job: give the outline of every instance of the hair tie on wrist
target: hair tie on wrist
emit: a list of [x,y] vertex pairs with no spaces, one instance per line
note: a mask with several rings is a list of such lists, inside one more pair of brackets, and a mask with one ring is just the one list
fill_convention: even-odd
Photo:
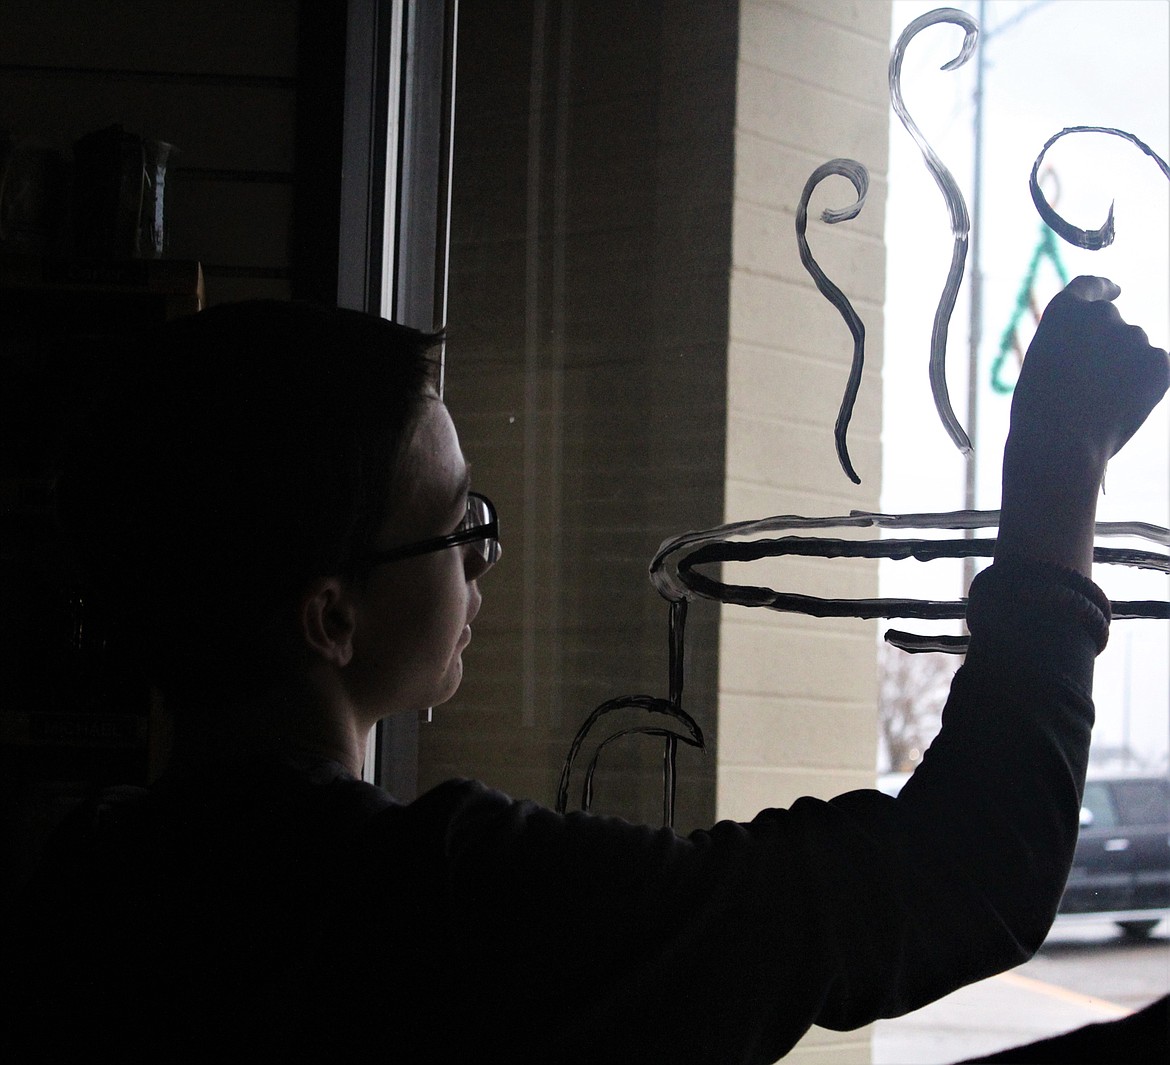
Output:
[[1098,586],[1079,572],[1051,562],[1016,559],[997,559],[994,564],[978,574],[972,582],[968,599],[967,621],[969,629],[973,619],[977,628],[983,616],[982,599],[985,594],[991,594],[1027,608],[1034,608],[1041,614],[1035,619],[1042,623],[1044,614],[1056,613],[1077,619],[1094,642],[1098,655],[1107,644],[1111,617],[1110,601]]

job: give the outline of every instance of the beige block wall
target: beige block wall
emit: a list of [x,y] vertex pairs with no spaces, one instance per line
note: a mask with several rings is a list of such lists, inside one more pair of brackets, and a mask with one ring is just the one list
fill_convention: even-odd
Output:
[[[887,160],[886,74],[891,5],[873,0],[743,0],[740,12],[729,333],[725,521],[777,514],[828,516],[878,509],[881,475],[881,336],[885,278],[883,234]],[[827,797],[873,783],[876,745],[876,622],[828,620],[725,605],[721,610],[716,808],[719,818],[747,819],[763,806],[786,806],[803,794]],[[805,183],[813,168],[836,156],[862,161],[871,173],[868,200],[858,219],[831,227],[818,220],[821,209],[848,205],[856,196],[843,177],[822,181],[810,202],[808,236],[813,256],[861,314],[867,329],[865,372],[848,435],[849,452],[862,483],[855,486],[838,465],[832,433],[852,358],[853,340],[838,313],[819,293],[798,259],[794,216]],[[859,560],[785,559],[725,568],[724,579],[835,599],[877,595],[877,565]],[[869,1032],[833,1033],[814,1028],[785,1061],[841,1064],[870,1061]]]
[[[724,511],[725,392],[737,23],[734,2],[546,4],[505,2],[466,4],[461,8],[453,191],[447,394],[479,487],[495,499],[501,513],[504,559],[484,581],[485,604],[466,654],[464,687],[420,732],[420,789],[452,775],[474,775],[515,795],[551,804],[571,738],[590,712],[605,700],[631,694],[668,695],[666,603],[651,589],[646,566],[663,539],[688,528],[718,524]],[[661,822],[662,742],[633,736],[605,750],[594,809],[653,824]],[[714,744],[719,609],[694,610],[688,627],[686,704]],[[715,759],[685,748],[679,751],[678,829],[709,826],[714,817]],[[591,735],[592,744],[622,727],[662,722],[631,712]],[[573,778],[573,807],[579,803],[584,761]]]

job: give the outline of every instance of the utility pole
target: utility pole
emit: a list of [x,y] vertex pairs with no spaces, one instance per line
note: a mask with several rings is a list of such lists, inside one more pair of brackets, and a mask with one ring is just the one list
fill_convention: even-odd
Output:
[[[977,12],[979,31],[976,53],[976,84],[974,94],[974,137],[970,240],[971,290],[969,321],[968,394],[966,427],[973,448],[966,458],[964,505],[965,510],[976,510],[978,444],[977,440],[979,383],[980,379],[978,355],[982,339],[983,305],[983,278],[981,252],[983,165],[985,50],[989,41],[1049,4],[1052,0],[1036,0],[993,29],[987,27],[987,0],[979,0]],[[968,590],[975,575],[975,558],[969,557],[963,560],[963,595]],[[973,538],[975,530],[966,530],[965,538]]]
[[[978,448],[976,438],[978,411],[979,365],[978,355],[982,337],[982,292],[983,282],[981,258],[983,116],[986,26],[986,0],[979,0],[977,16],[980,30],[976,54],[976,84],[974,98],[974,150],[970,242],[971,268],[971,293],[969,315],[969,346],[967,412],[966,426],[973,444],[972,449],[966,457],[964,510],[976,510],[977,468]],[[963,594],[968,590],[975,575],[975,557],[966,557],[963,561]],[[966,538],[973,538],[975,530],[966,530]]]

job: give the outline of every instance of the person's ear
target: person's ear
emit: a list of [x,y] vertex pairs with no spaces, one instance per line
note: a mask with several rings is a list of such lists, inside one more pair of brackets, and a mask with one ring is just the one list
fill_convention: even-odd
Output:
[[300,622],[302,636],[309,650],[334,666],[343,667],[348,665],[353,656],[356,621],[355,604],[344,583],[338,577],[318,578],[301,599]]

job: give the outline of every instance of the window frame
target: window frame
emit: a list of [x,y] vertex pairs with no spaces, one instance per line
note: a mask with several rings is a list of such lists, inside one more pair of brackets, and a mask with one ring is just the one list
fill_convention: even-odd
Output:
[[[349,0],[346,16],[336,303],[428,331],[444,326],[446,315],[450,190],[458,0]],[[407,802],[416,797],[418,784],[418,717],[401,713],[379,723],[369,738],[363,776]],[[440,349],[440,395],[442,387],[444,356]]]

